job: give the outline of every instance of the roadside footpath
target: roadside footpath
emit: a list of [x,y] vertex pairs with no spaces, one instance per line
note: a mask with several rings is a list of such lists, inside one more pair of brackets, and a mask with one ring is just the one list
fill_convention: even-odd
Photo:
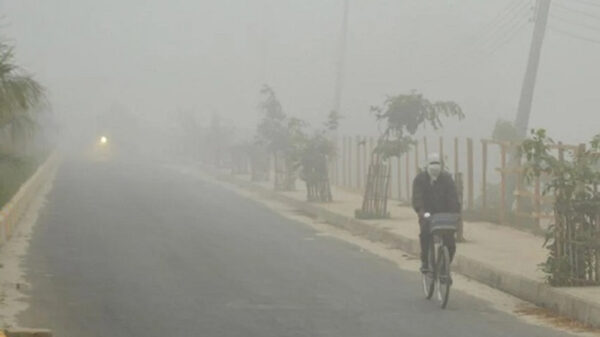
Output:
[[44,205],[46,196],[51,188],[56,173],[60,164],[59,154],[53,153],[19,189],[12,198],[0,211],[0,329],[0,337],[48,337],[52,336],[50,331],[42,329],[27,329],[17,327],[16,315],[27,308],[22,291],[28,287],[25,277],[25,272],[22,267],[21,262],[27,251],[33,228],[36,222],[39,211]]
[[[600,327],[600,287],[560,288],[551,287],[544,283],[544,275],[537,266],[546,259],[546,249],[542,247],[543,239],[534,235],[508,227],[482,222],[465,222],[466,243],[459,244],[457,253],[453,266],[454,271],[487,285],[596,328]],[[307,203],[304,184],[298,183],[296,191],[286,192],[274,192],[271,183],[252,183],[249,176],[241,175],[234,176],[227,172],[217,171],[203,166],[202,170],[219,180],[253,192],[270,199],[285,203],[301,211],[321,219],[332,225],[375,242],[379,242],[393,248],[397,248],[414,255],[418,255],[419,250],[417,218],[410,208],[401,206],[391,199],[389,206],[391,218],[383,220],[358,220],[354,218],[354,209],[361,207],[362,195],[353,192],[333,187],[334,202],[327,204]]]

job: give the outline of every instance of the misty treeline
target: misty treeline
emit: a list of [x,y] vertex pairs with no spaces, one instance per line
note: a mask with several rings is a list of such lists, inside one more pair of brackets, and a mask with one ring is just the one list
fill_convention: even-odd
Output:
[[297,176],[305,182],[307,187],[307,200],[312,201],[333,201],[328,177],[329,173],[328,165],[333,159],[336,153],[335,144],[333,140],[339,123],[339,114],[334,111],[330,112],[322,126],[311,129],[306,121],[286,114],[273,89],[266,85],[260,91],[263,99],[259,105],[259,109],[262,115],[257,127],[253,143],[255,149],[252,153],[264,153],[257,158],[251,159],[253,178],[263,179],[268,176],[264,170],[269,168],[268,160],[272,157],[272,164],[274,172],[274,189],[279,190],[294,190]]
[[[258,106],[260,117],[253,137],[231,143],[232,136],[224,137],[223,125],[213,123],[206,133],[212,136],[212,141],[206,143],[210,149],[207,158],[215,164],[229,166],[234,174],[250,173],[252,181],[267,181],[272,177],[274,190],[294,190],[298,177],[306,183],[307,200],[312,201],[328,202],[333,199],[329,180],[336,168],[337,134],[341,116],[336,110],[324,115],[323,124],[313,128],[303,119],[286,114],[284,109],[274,89],[266,84],[260,91],[261,100]],[[465,114],[457,103],[450,101],[431,101],[418,92],[388,96],[380,107],[374,106],[369,110],[375,121],[385,125],[371,154],[369,172],[381,171],[382,167],[389,157],[401,155],[409,150],[416,142],[415,134],[426,125],[435,129],[442,127],[442,118],[454,117],[462,120]],[[384,200],[376,208],[385,208],[387,189],[379,187],[386,184],[389,177],[389,171],[382,182],[378,174],[369,174],[367,192],[364,199]],[[363,209],[362,215],[370,217],[384,216],[379,210]],[[228,159],[223,156],[224,148],[228,149]],[[368,201],[363,205],[371,205]]]
[[33,172],[43,157],[32,144],[35,137],[42,123],[39,114],[45,103],[44,88],[25,70],[16,63],[14,52],[14,48],[4,41],[0,40],[0,206],[4,205],[16,191],[19,187]]

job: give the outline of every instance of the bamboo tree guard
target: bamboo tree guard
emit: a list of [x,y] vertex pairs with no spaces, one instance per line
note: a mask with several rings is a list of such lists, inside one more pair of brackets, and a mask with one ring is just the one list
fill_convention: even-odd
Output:
[[[464,201],[464,186],[463,177],[462,173],[458,172],[457,171],[454,175],[454,179],[455,179],[458,197],[459,202],[461,211],[463,209]],[[465,242],[464,233],[464,224],[462,219],[461,217],[456,235],[457,240],[461,242]]]
[[[554,242],[551,247],[554,263],[558,263],[558,268],[554,272],[552,284],[558,286],[577,286],[600,285],[600,202],[596,200],[560,200],[561,205],[555,208],[555,219]],[[595,193],[597,198],[598,185],[594,185]]]
[[303,173],[307,191],[307,201],[312,202],[332,202],[332,195],[330,185],[329,177],[327,173],[328,171],[328,160],[326,156],[320,156],[315,158],[315,162],[310,165],[305,165]]
[[473,168],[474,164],[473,149],[473,141],[471,138],[467,138],[467,209],[474,209],[474,175]]
[[[551,253],[546,263],[546,268],[552,271],[549,279],[551,284],[555,286],[583,286],[600,285],[600,194],[598,190],[599,182],[595,182],[590,185],[583,186],[587,192],[570,199],[557,195],[554,209],[555,221],[553,235],[554,242],[550,245]],[[567,147],[559,143],[559,160],[564,160],[564,151]],[[585,145],[581,144],[577,151],[585,152]]]
[[402,200],[402,171],[401,164],[402,166],[401,156],[400,156],[398,157],[397,158],[397,179],[398,195],[398,199],[401,200]]
[[367,176],[367,181],[363,201],[362,208],[355,211],[355,217],[361,219],[374,219],[389,218],[389,213],[387,210],[387,202],[390,186],[391,165],[389,159],[384,159],[380,156],[376,154],[372,154]]

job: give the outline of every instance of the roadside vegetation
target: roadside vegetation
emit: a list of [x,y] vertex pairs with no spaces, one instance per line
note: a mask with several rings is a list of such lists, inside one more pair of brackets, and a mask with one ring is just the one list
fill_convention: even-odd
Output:
[[36,134],[39,129],[38,113],[43,106],[44,100],[44,89],[36,80],[16,63],[14,55],[13,47],[0,41],[0,207],[7,203],[24,181],[28,179],[40,163],[44,156],[33,144]]
[[[600,191],[600,135],[595,136],[590,142],[577,148],[554,142],[543,129],[533,130],[530,137],[524,140],[519,137],[512,122],[497,120],[490,142],[519,149],[515,154],[515,160],[519,160],[522,189],[540,185],[547,196],[554,196],[549,206],[555,215],[553,224],[543,229],[532,221],[531,227],[541,232],[547,229],[545,246],[548,250],[548,257],[540,266],[546,275],[547,282],[555,286],[600,285]],[[332,163],[336,156],[335,136],[340,117],[337,112],[331,112],[321,127],[313,128],[304,120],[287,115],[273,88],[266,85],[260,91],[262,100],[259,105],[261,115],[254,138],[228,145],[232,161],[232,174],[250,174],[253,181],[267,181],[272,179],[274,189],[280,191],[293,191],[299,178],[306,184],[308,202],[332,202],[333,198],[329,179]],[[443,119],[462,120],[465,116],[460,106],[452,101],[432,101],[415,92],[388,97],[381,106],[372,107],[371,111],[380,126],[381,133],[376,145],[369,155],[362,207],[355,211],[356,218],[386,218],[391,169],[390,158],[402,156],[415,149],[417,133],[425,128],[436,130],[443,127]],[[479,218],[496,216],[501,207],[500,184],[486,184],[489,197],[484,212],[483,201],[480,196],[474,203],[483,211]],[[536,208],[531,200],[521,200],[518,207],[522,212],[535,212]],[[474,209],[469,209],[465,215],[473,217]]]
[[556,150],[557,143],[546,134],[546,130],[540,129],[531,131],[531,136],[522,143],[521,152],[526,160],[526,177],[530,180],[544,176],[548,177],[544,190],[544,194],[554,195],[554,223],[548,227],[545,244],[549,254],[546,261],[540,265],[546,274],[548,283],[555,286],[600,285],[600,247],[598,243],[600,239],[600,171],[600,134],[596,135],[588,144],[581,145],[577,150],[566,153],[560,149]]
[[387,210],[387,205],[389,190],[391,166],[388,158],[401,156],[409,151],[416,143],[415,133],[427,125],[436,130],[442,127],[442,117],[452,117],[462,120],[465,116],[460,106],[452,101],[431,101],[418,92],[412,92],[408,94],[401,94],[390,96],[384,101],[382,106],[371,106],[371,111],[375,116],[377,122],[383,124],[383,130],[377,142],[377,146],[370,155],[370,161],[362,207],[355,212],[356,218],[386,218],[390,216]]

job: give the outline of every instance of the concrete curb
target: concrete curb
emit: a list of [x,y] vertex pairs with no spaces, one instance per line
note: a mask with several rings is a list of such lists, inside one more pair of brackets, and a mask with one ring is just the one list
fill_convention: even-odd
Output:
[[2,245],[10,239],[20,219],[27,209],[41,187],[52,178],[58,167],[60,161],[58,154],[52,152],[46,160],[27,181],[23,183],[19,189],[8,203],[1,208],[0,213],[0,245]]
[[[498,269],[488,264],[463,255],[458,252],[452,267],[454,271],[499,290],[581,322],[591,327],[600,328],[600,303],[593,302],[572,295],[558,288],[551,287],[542,282]],[[266,198],[282,202],[309,214],[320,218],[332,225],[368,239],[371,241],[383,243],[391,247],[397,248],[413,255],[419,255],[420,247],[418,240],[393,233],[381,228],[377,228],[354,218],[332,212],[318,205],[295,199],[230,175],[221,174],[206,168],[202,169],[217,179],[251,191]]]
[[8,329],[3,332],[0,332],[0,337],[52,337],[51,331],[43,329],[32,329],[16,328],[14,329]]

